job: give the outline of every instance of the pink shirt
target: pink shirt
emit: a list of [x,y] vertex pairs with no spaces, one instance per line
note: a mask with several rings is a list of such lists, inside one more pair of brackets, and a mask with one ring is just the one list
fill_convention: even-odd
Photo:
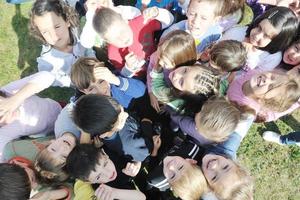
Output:
[[266,120],[267,122],[272,121],[274,121],[281,117],[290,113],[296,109],[299,108],[299,100],[294,104],[287,110],[283,112],[278,112],[262,108],[260,104],[255,100],[244,95],[243,90],[242,92],[242,87],[245,82],[251,79],[252,76],[258,73],[262,72],[258,70],[252,70],[245,73],[243,74],[238,78],[231,83],[227,92],[228,99],[233,102],[235,102],[239,104],[240,105],[245,105],[255,110],[256,114],[262,114],[266,116]]

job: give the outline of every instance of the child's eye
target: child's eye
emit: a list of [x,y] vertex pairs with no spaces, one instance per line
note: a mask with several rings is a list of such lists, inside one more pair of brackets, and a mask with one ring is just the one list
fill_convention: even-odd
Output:
[[104,167],[106,167],[108,163],[108,162],[107,160],[104,164]]
[[57,29],[61,27],[58,25],[54,27]]
[[175,178],[175,174],[173,174],[170,178],[170,179],[174,179]]
[[179,167],[178,170],[182,170],[183,169],[183,165]]
[[223,170],[225,170],[230,166],[227,165],[226,164],[223,168]]
[[217,176],[214,176],[212,179],[213,182],[216,180]]

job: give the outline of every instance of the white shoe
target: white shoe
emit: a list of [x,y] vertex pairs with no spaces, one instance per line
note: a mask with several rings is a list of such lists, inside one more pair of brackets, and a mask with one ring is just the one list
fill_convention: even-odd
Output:
[[263,133],[263,136],[264,140],[271,142],[277,143],[278,144],[283,145],[280,141],[280,135],[278,133],[271,131],[267,131]]

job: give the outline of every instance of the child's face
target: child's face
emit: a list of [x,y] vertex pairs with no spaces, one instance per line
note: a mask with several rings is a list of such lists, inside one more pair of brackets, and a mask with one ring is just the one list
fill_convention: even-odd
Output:
[[260,98],[265,98],[267,99],[272,98],[280,94],[282,88],[278,85],[286,80],[286,76],[282,74],[277,73],[270,71],[272,72],[266,72],[254,75],[250,80],[250,87],[255,97]]
[[111,96],[110,91],[110,86],[108,82],[104,80],[98,80],[98,81],[90,83],[90,86],[86,89],[85,89],[81,91],[85,94],[96,94],[100,95]]
[[53,46],[54,48],[61,49],[66,48],[70,42],[70,36],[69,31],[70,23],[65,21],[61,16],[57,16],[54,12],[48,12],[41,16],[35,16],[34,18],[34,22],[41,34],[49,45]]
[[96,170],[91,171],[91,172],[88,177],[88,181],[94,184],[96,183],[100,184],[103,183],[107,183],[112,181],[116,179],[117,175],[117,171],[116,171],[114,163],[111,161],[107,155],[103,155],[99,158],[98,163],[100,164],[96,164],[95,169]]
[[222,156],[212,154],[208,154],[203,157],[202,161],[202,165],[201,167],[204,175],[209,185],[212,189],[216,188],[225,187],[235,182],[235,180],[238,180],[238,177],[236,173],[237,169],[236,165],[233,161]]
[[105,33],[104,38],[108,44],[111,44],[119,48],[124,48],[129,46],[132,45],[133,41],[133,32],[128,24],[125,20],[115,20],[111,25],[108,31]]
[[296,43],[291,46],[284,52],[283,59],[284,63],[291,65],[295,65],[293,66],[300,64],[300,42],[298,43]]
[[206,1],[202,2],[199,2],[195,0],[192,0],[189,7],[187,12],[188,24],[188,28],[192,35],[195,37],[199,36],[205,33],[209,27],[215,24],[218,19],[218,17],[214,16],[213,12],[215,9],[215,5],[210,3]]
[[202,73],[202,69],[198,67],[189,67],[183,66],[185,67],[180,67],[174,70],[169,74],[169,78],[173,86],[177,89],[181,91],[186,91],[191,93],[195,93],[195,77]]
[[47,149],[52,158],[53,158],[59,161],[59,163],[65,163],[66,161],[66,159],[69,154],[75,146],[76,144],[76,138],[70,133],[65,133],[59,138],[55,140],[52,140],[50,145],[47,146]]
[[163,172],[165,177],[167,178],[168,182],[173,182],[179,179],[184,173],[191,165],[191,160],[189,159],[185,159],[181,157],[177,156],[168,156],[164,158],[163,163]]
[[256,47],[258,47],[262,48],[267,46],[272,40],[275,37],[280,33],[280,30],[276,29],[269,21],[268,19],[264,19],[259,23],[257,27],[253,28],[250,32],[250,36],[249,37],[250,43]]

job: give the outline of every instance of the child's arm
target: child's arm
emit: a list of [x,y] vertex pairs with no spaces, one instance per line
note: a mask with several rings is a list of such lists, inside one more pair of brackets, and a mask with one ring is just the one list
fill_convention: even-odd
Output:
[[67,198],[69,193],[69,191],[68,190],[63,188],[64,189],[48,190],[50,191],[40,192],[38,193],[31,198],[29,199],[32,200],[50,200],[48,199],[52,200],[65,199],[69,199],[71,198]]
[[104,184],[101,184],[95,192],[95,194],[98,199],[105,200],[119,199],[120,200],[144,200],[146,199],[145,195],[141,192],[137,190],[130,190],[113,188]]
[[148,8],[143,11],[144,21],[144,23],[149,22],[147,21],[151,19],[155,19],[159,21],[160,21],[162,27],[161,28],[161,29],[165,29],[166,28],[172,24],[174,20],[174,16],[166,9],[164,9],[156,7],[150,7],[152,8]]
[[155,52],[150,56],[150,60],[147,69],[147,86],[148,92],[150,99],[151,106],[158,112],[160,111],[160,106],[158,100],[154,94],[153,95],[151,84],[152,86],[152,79],[150,75],[150,74],[153,69],[154,65],[156,65],[157,59],[157,52]]
[[4,99],[5,100],[0,101],[0,115],[3,115],[2,116],[6,113],[12,112],[18,108],[22,103],[24,100],[33,95],[49,87],[54,81],[54,77],[51,73],[44,71],[43,72],[39,72],[23,79],[15,81],[1,88],[1,90],[9,94],[13,95],[9,97]]

